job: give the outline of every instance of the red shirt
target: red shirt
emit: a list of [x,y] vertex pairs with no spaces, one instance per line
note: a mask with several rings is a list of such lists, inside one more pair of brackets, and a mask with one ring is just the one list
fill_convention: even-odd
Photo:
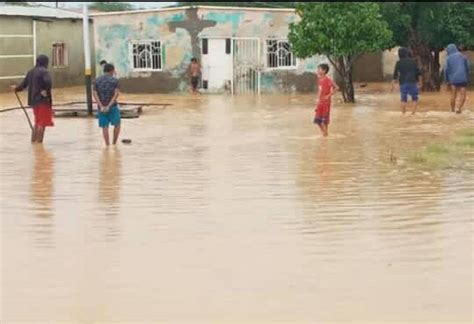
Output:
[[323,77],[318,80],[319,88],[319,99],[320,101],[329,102],[332,100],[330,99],[324,99],[324,97],[330,94],[333,86],[333,81],[327,76]]

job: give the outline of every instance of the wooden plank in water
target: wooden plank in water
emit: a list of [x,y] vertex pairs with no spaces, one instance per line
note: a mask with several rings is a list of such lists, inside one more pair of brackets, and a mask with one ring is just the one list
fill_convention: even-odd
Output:
[[[54,109],[54,113],[55,117],[76,118],[74,117],[85,118],[90,117],[88,113],[85,105],[79,104],[70,105],[69,108]],[[121,118],[138,118],[142,111],[142,106],[129,105],[127,106],[125,105],[120,107],[121,113]],[[93,113],[94,117],[97,113],[97,110],[95,108]]]

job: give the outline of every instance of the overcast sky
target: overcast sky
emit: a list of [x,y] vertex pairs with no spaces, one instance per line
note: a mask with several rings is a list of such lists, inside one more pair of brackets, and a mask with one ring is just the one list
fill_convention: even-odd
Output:
[[[137,7],[146,8],[157,8],[171,5],[177,3],[175,2],[129,2]],[[58,2],[59,6],[64,8],[73,7],[81,7],[83,3],[93,3],[91,2]],[[37,3],[50,6],[55,6],[55,2],[35,2]]]

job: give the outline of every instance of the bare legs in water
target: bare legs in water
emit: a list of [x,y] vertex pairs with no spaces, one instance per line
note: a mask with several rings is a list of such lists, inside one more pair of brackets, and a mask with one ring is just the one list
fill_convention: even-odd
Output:
[[[109,132],[109,127],[103,127],[102,132],[103,130],[103,135],[105,143],[108,147],[110,145]],[[113,144],[114,146],[117,142],[120,132],[120,124],[116,126],[115,125],[113,132]]]
[[[465,102],[466,96],[466,87],[459,87],[452,85],[450,87],[451,95],[450,104],[452,113],[453,112],[460,113],[462,112],[462,108]],[[457,102],[457,106],[456,108],[456,104]]]

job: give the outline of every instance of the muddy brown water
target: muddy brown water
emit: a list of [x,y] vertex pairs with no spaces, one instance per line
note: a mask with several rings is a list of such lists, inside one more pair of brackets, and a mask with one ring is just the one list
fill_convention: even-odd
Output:
[[[122,100],[173,103],[165,109],[149,107],[139,119],[123,120],[123,138],[131,138],[134,143],[105,150],[95,119],[56,119],[56,127],[48,130],[44,146],[30,146],[27,124],[21,111],[0,114],[1,246],[1,323],[30,322],[66,323],[211,322],[346,322],[472,322],[472,260],[473,170],[473,158],[468,158],[455,168],[429,169],[404,162],[408,153],[433,142],[447,140],[459,129],[473,127],[473,92],[462,115],[450,114],[446,94],[423,94],[418,115],[401,117],[398,111],[398,95],[387,93],[385,85],[370,85],[361,92],[357,105],[345,106],[335,101],[329,139],[322,138],[311,122],[315,95],[250,97],[154,95],[124,95]],[[83,99],[81,88],[56,90],[56,102]],[[10,94],[0,94],[1,107],[15,106],[15,98]],[[399,158],[397,166],[389,162],[390,150]]]

